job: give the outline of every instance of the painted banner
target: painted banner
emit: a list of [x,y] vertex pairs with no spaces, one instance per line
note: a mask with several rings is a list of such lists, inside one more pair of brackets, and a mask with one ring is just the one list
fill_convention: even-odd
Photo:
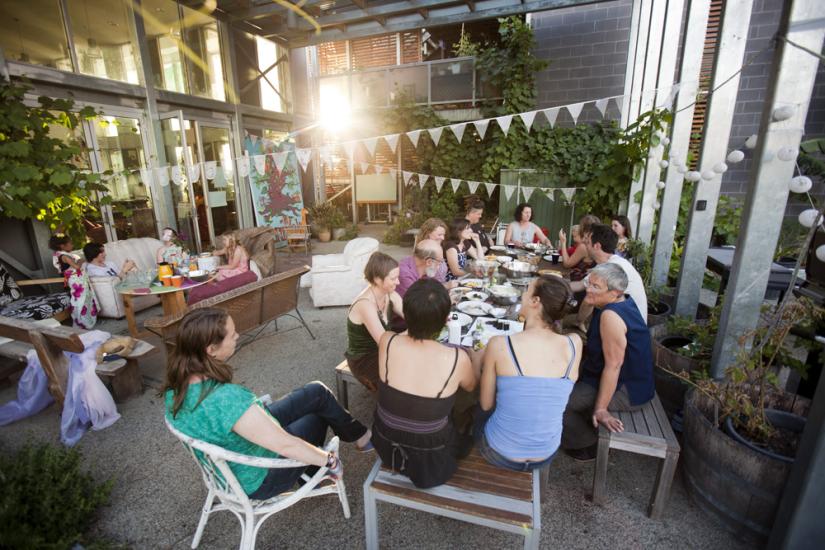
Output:
[[[247,134],[244,140],[244,148],[250,156],[265,155],[265,160],[263,174],[258,170],[257,162],[249,171],[249,180],[256,220],[256,226],[280,227],[301,224],[303,203],[300,173],[294,143],[278,143]],[[277,166],[273,153],[288,153],[281,170]],[[278,155],[280,161],[283,156]]]

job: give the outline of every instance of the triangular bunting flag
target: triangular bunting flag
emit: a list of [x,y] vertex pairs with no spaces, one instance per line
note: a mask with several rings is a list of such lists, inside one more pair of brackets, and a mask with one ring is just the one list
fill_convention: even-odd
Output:
[[250,161],[248,156],[244,156],[237,159],[238,167],[238,173],[241,178],[249,176],[250,166]]
[[454,193],[456,193],[461,184],[461,180],[455,179],[451,179],[450,182]]
[[429,129],[428,131],[432,140],[435,146],[436,145],[437,146],[439,142],[443,131],[443,127],[441,127],[437,128]]
[[594,106],[598,109],[604,119],[609,102],[609,98],[604,98],[606,99],[601,99],[596,101]]
[[140,173],[141,181],[146,187],[151,188],[154,180],[152,176],[153,172],[150,168],[141,168]]
[[490,121],[490,119],[483,119],[485,120],[474,121],[473,124],[478,134],[483,141]]
[[497,117],[495,119],[505,135],[506,136],[508,132],[510,125],[512,121],[512,115],[507,115],[505,116]]
[[522,188],[521,186],[522,193],[526,202],[528,202],[535,188],[533,187],[529,187],[523,186]]
[[256,155],[252,157],[255,166],[256,172],[260,175],[264,175],[265,171],[266,159],[264,155]]
[[475,194],[476,191],[480,183],[481,182],[475,181],[467,181],[467,184],[469,189],[472,194]]
[[493,192],[497,184],[491,183],[484,183],[486,191],[487,191],[488,197],[492,197]]
[[510,200],[516,188],[516,186],[510,185],[502,185],[503,191],[504,189],[505,196],[507,200]]
[[360,162],[362,163],[359,163],[361,174],[365,174],[369,167],[369,164],[365,162]]
[[155,174],[157,183],[162,187],[165,187],[169,185],[169,166],[164,166],[155,168]]
[[555,188],[548,188],[544,190],[547,197],[551,202],[555,202],[554,194],[555,196]]
[[407,136],[410,140],[412,144],[416,149],[421,131],[422,130],[414,130],[416,131],[411,131],[406,133]]
[[429,177],[426,178],[422,177],[421,176],[420,174],[418,178],[419,182],[419,186],[422,190],[429,179]]
[[566,106],[567,109],[573,119],[575,125],[582,110],[585,103],[581,102],[582,103],[578,103]]
[[444,184],[446,178],[442,177],[434,176],[435,181],[435,185],[438,192],[440,192]]
[[405,185],[409,185],[411,177],[412,177],[413,173],[408,171],[402,171],[402,175]]
[[573,188],[561,188],[559,189],[562,193],[568,203],[572,202],[573,197],[577,189],[575,187]]
[[622,104],[624,96],[618,96],[620,97],[613,98],[614,101],[620,114],[622,113]]
[[283,172],[285,167],[288,156],[288,151],[273,153],[272,157],[279,172]]
[[179,186],[182,182],[182,176],[183,176],[181,168],[178,164],[171,167],[171,178],[174,183]]
[[312,150],[308,148],[304,149],[298,148],[300,149],[296,149],[296,156],[298,161],[301,166],[303,171],[306,171],[310,160],[311,160]]
[[391,178],[395,181],[397,178],[397,170],[392,168],[389,169],[389,174]]
[[385,141],[393,153],[395,153],[399,138],[399,134],[394,134],[392,135],[383,136]]
[[355,146],[355,142],[350,141],[348,142],[341,143],[346,153],[347,158],[352,159],[354,154]]
[[559,108],[552,108],[548,109],[544,109],[543,112],[545,116],[551,127],[554,127],[559,111]]
[[374,157],[377,144],[378,138],[369,138],[362,141],[364,145],[369,153],[371,157]]
[[214,180],[216,173],[217,165],[216,161],[208,161],[203,163],[203,169],[204,175],[207,180]]
[[193,183],[197,183],[200,178],[200,164],[195,164],[190,166],[188,170],[188,178],[189,182]]
[[462,141],[466,126],[466,124],[457,124],[449,126],[459,143]]
[[531,112],[526,112],[519,115],[525,126],[528,132],[529,132],[531,128],[535,118],[538,111],[529,111]]

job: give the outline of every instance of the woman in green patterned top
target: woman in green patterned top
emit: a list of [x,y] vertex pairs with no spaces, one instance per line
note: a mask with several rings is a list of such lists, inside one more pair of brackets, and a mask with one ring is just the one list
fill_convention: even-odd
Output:
[[[225,362],[234,354],[238,337],[233,320],[225,311],[212,308],[192,310],[182,320],[177,337],[175,350],[168,363],[164,388],[166,416],[176,429],[190,436],[244,455],[266,458],[290,458],[312,466],[327,466],[334,475],[341,475],[342,469],[338,457],[319,448],[324,442],[328,426],[344,441],[355,442],[358,449],[364,451],[371,449],[369,430],[342,408],[328,388],[320,382],[312,382],[295,390],[268,406],[264,407],[249,389],[232,383],[233,368]],[[254,499],[266,499],[292,488],[307,468],[265,469],[229,462],[230,467],[247,494]]]

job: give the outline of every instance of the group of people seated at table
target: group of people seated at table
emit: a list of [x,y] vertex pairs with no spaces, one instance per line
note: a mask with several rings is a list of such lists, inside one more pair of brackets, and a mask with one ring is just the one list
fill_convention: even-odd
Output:
[[[560,447],[579,462],[595,459],[598,427],[619,433],[624,427],[614,412],[638,409],[654,397],[651,348],[646,322],[646,299],[639,275],[630,263],[616,253],[621,235],[592,216],[584,217],[574,232],[574,250],[566,250],[565,234],[560,235],[559,249],[587,264],[585,275],[579,282],[552,276],[534,279],[521,296],[520,313],[525,329],[515,334],[491,337],[478,362],[471,359],[471,350],[436,340],[451,312],[450,250],[458,257],[467,240],[483,251],[481,232],[473,230],[469,212],[466,220],[446,224],[429,219],[421,230],[412,255],[399,262],[380,252],[373,253],[365,268],[366,287],[347,311],[347,361],[355,377],[375,395],[376,402],[371,429],[352,418],[323,384],[315,381],[264,407],[248,389],[232,384],[232,368],[225,363],[234,351],[237,335],[231,318],[223,311],[203,309],[190,312],[182,323],[164,387],[167,419],[188,434],[245,454],[293,458],[313,467],[326,465],[334,475],[341,473],[339,457],[321,450],[327,428],[363,452],[374,450],[385,464],[425,489],[448,481],[472,446],[492,465],[525,472],[549,465]],[[267,471],[231,465],[252,498],[265,498],[290,489],[306,468]],[[562,331],[562,321],[579,303],[590,308],[591,317],[584,340],[578,333]],[[458,396],[474,396],[473,421],[470,430],[453,421]],[[404,332],[391,331],[393,316],[404,320]],[[531,223],[529,205],[520,211],[519,220]],[[584,291],[583,301],[575,298],[576,290]],[[521,227],[519,237],[528,238]]]

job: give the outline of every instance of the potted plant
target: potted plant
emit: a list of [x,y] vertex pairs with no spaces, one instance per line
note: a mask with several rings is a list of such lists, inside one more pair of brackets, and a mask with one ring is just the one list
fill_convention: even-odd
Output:
[[[684,462],[687,486],[698,505],[751,539],[763,540],[769,535],[779,501],[793,461],[809,405],[808,400],[784,392],[778,385],[777,365],[797,366],[791,355],[786,339],[792,327],[801,319],[817,322],[823,319],[823,311],[804,299],[779,307],[771,323],[742,338],[743,347],[736,362],[728,369],[723,380],[691,377],[686,372],[670,372],[693,387],[685,402],[684,435]],[[745,351],[744,342],[753,337],[753,345],[750,351]]]
[[647,310],[648,316],[647,323],[649,327],[655,326],[664,323],[671,313],[671,305],[665,298],[664,288],[652,284],[652,248],[639,239],[629,239],[626,244],[624,252],[625,256],[634,266],[639,273],[644,283],[647,297]]
[[312,219],[312,224],[321,242],[327,242],[331,240],[332,235],[332,231],[337,225],[342,225],[343,216],[339,210],[330,202],[325,202],[316,205],[310,209],[310,215]]

